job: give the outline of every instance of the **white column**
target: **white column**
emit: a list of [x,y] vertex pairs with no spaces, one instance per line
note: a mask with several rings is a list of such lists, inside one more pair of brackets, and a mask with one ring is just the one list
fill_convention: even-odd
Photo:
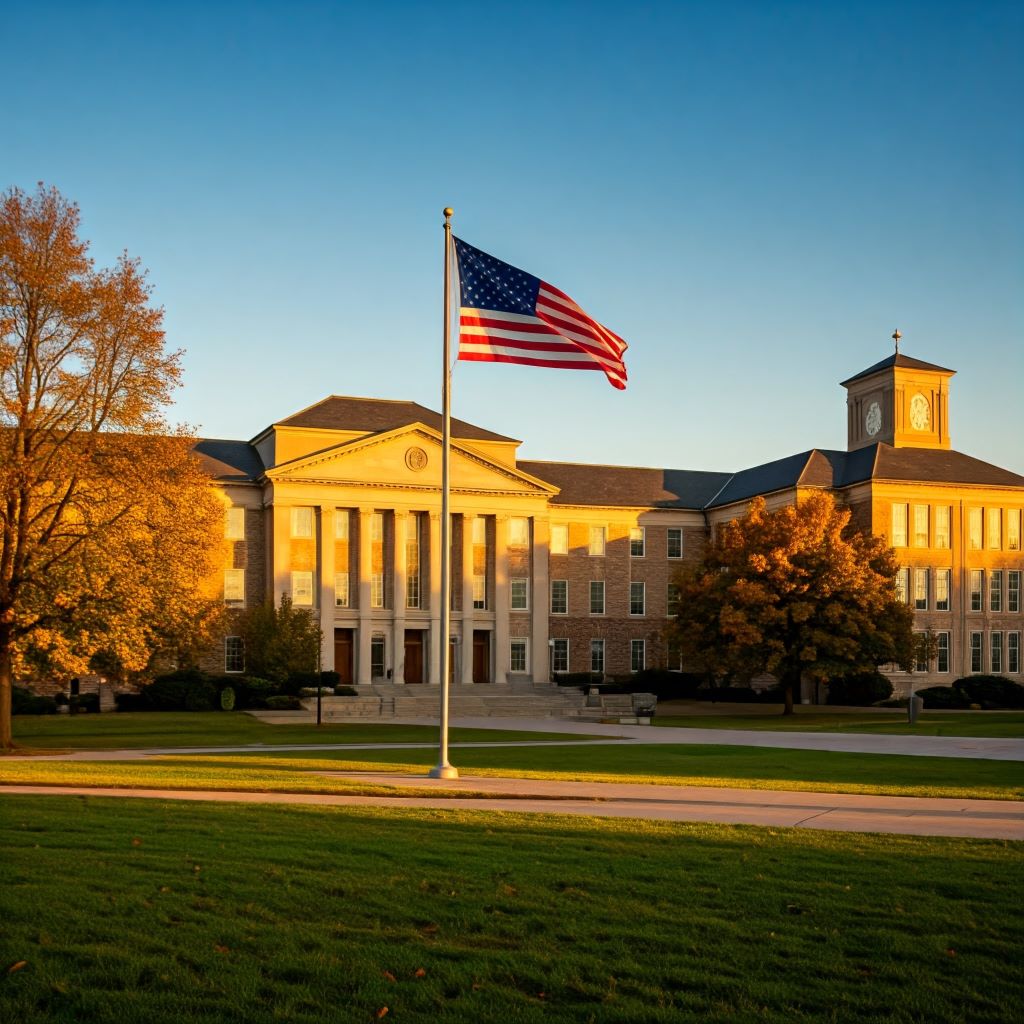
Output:
[[275,606],[280,607],[282,594],[290,594],[290,532],[291,528],[290,507],[279,505],[275,503],[272,510],[272,548],[273,552],[272,597]]
[[357,647],[357,662],[355,676],[358,684],[371,684],[371,646],[372,628],[370,604],[371,600],[372,545],[371,534],[371,518],[374,511],[372,507],[360,507],[358,511],[359,536],[358,583],[358,613],[359,621]]
[[462,521],[462,626],[461,649],[461,681],[463,685],[473,685],[473,632],[474,618],[473,595],[473,528],[475,517],[470,514],[463,514]]
[[440,685],[440,659],[441,651],[440,642],[441,586],[441,521],[439,512],[431,512],[429,517],[430,521],[430,542],[429,547],[430,569],[430,624],[429,647],[429,666],[428,681],[430,685]]
[[548,519],[533,518],[532,544],[531,645],[532,678],[534,682],[548,682],[550,678],[550,659],[548,645],[549,629],[549,546],[550,524]]
[[510,602],[509,563],[507,545],[508,541],[509,515],[495,516],[495,547],[494,612],[495,617],[494,636],[494,680],[496,684],[507,684],[510,630],[509,620]]
[[321,647],[321,667],[323,671],[334,670],[334,626],[335,604],[334,588],[335,568],[335,511],[333,506],[320,505],[319,512],[318,546],[319,575],[320,579],[319,595],[320,627],[322,632]]
[[393,514],[393,607],[392,682],[399,684],[404,684],[405,627],[407,575],[407,535],[408,513],[396,510]]

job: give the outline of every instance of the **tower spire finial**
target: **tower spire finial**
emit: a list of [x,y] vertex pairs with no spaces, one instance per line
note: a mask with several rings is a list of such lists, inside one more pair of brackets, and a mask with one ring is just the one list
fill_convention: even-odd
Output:
[[891,336],[894,341],[895,345],[895,352],[897,356],[899,353],[899,343],[902,336],[898,329],[896,329]]

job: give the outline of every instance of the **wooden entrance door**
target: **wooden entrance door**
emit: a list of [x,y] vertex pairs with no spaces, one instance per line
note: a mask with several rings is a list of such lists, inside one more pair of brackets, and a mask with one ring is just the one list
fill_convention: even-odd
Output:
[[404,673],[404,683],[409,684],[423,684],[423,632],[419,630],[406,630],[404,644],[405,650]]
[[353,685],[353,629],[334,629],[334,670],[339,676],[340,685]]
[[490,682],[490,632],[485,630],[473,630],[473,684],[486,684]]

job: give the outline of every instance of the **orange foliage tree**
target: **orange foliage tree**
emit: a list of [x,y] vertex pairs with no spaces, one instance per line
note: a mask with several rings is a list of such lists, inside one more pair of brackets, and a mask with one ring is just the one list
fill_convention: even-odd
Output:
[[898,566],[893,552],[880,537],[850,529],[850,510],[837,505],[829,494],[819,491],[775,511],[768,511],[763,498],[755,498],[745,516],[722,525],[697,565],[678,574],[679,614],[666,629],[666,641],[679,650],[687,665],[717,678],[748,678],[766,672],[776,676],[784,690],[786,714],[793,714],[793,698],[803,676],[824,680],[873,670],[884,663],[895,663],[911,671],[917,652],[911,609],[898,598],[895,582]]
[[222,513],[216,494],[191,453],[192,439],[185,431],[170,432],[162,413],[180,379],[180,352],[165,352],[161,310],[150,304],[150,290],[138,262],[123,255],[112,269],[96,269],[78,235],[79,209],[54,190],[40,186],[33,195],[14,188],[0,197],[0,748],[11,747],[11,678],[32,667],[71,673],[85,672],[96,657],[124,670],[143,669],[156,650],[176,648],[206,639],[219,613],[211,579],[221,553]]

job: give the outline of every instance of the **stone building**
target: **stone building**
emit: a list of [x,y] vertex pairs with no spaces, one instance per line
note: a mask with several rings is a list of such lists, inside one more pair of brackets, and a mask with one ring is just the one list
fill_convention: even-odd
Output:
[[[857,522],[890,539],[902,562],[899,584],[920,625],[938,636],[938,655],[911,675],[893,674],[897,688],[946,682],[969,672],[998,672],[1021,681],[1023,477],[950,449],[949,370],[897,353],[843,382],[848,392],[848,450],[814,449],[734,474],[519,460],[518,441],[453,418],[451,459],[452,565],[451,682],[464,685],[548,680],[552,672],[596,671],[618,676],[666,662],[659,635],[672,606],[671,575],[684,560],[696,558],[715,525],[744,513],[751,499],[762,494],[771,506],[794,502],[808,490],[827,489],[851,507]],[[235,608],[284,594],[319,616],[324,638],[322,662],[349,683],[438,684],[440,673],[440,415],[414,403],[332,396],[267,428],[250,441],[202,440],[196,448],[225,496],[225,527],[232,554],[223,574],[225,602]],[[226,672],[245,669],[241,638],[228,636],[221,651]]]

